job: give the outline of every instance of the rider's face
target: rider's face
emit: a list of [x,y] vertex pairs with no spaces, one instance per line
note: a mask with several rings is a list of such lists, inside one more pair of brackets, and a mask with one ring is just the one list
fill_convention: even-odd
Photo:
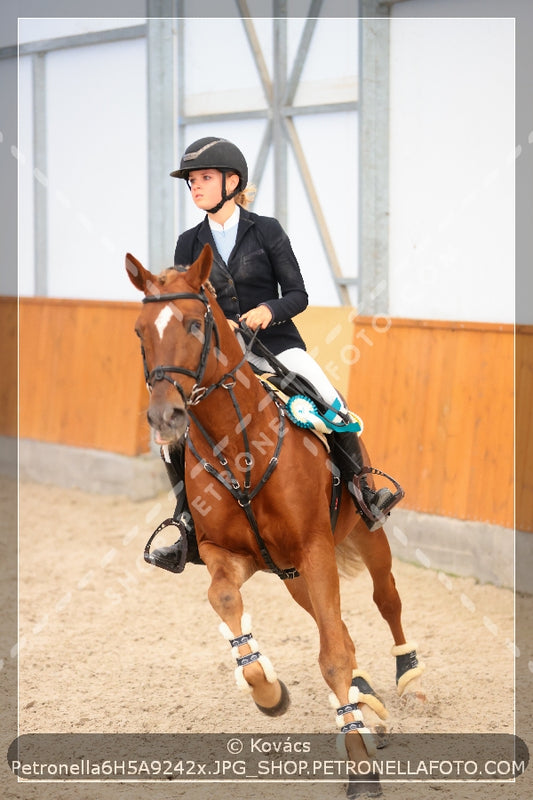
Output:
[[[197,207],[203,210],[207,210],[214,207],[221,201],[222,195],[222,174],[219,170],[213,169],[207,169],[203,170],[194,170],[189,173],[189,182],[193,201]],[[238,177],[235,175],[226,175],[226,192],[229,193],[235,188],[238,182]]]

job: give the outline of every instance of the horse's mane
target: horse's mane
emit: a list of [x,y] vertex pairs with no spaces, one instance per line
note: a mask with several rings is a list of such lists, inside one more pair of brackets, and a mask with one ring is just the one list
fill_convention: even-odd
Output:
[[[158,284],[163,287],[174,277],[175,272],[183,273],[188,271],[189,267],[177,265],[162,270],[157,277]],[[210,280],[206,280],[203,285],[206,289],[208,291],[216,298],[217,295],[214,287]]]

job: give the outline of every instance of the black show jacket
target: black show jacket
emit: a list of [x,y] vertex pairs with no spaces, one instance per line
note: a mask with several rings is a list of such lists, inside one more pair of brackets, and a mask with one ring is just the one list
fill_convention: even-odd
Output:
[[258,215],[241,208],[235,245],[226,265],[216,248],[207,217],[199,224],[180,235],[176,244],[174,265],[187,266],[197,259],[206,242],[212,247],[214,258],[210,279],[217,293],[217,299],[226,317],[237,322],[240,315],[261,304],[266,304],[272,312],[272,321],[266,329],[259,332],[258,338],[275,354],[292,347],[307,348],[291,318],[300,313],[307,307],[308,299],[300,269],[287,235],[276,219]]

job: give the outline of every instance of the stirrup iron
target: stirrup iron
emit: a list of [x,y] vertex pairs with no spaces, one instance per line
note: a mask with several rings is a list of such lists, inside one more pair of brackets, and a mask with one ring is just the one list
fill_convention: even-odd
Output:
[[[395,479],[386,473],[373,467],[367,466],[363,466],[358,474],[354,475],[350,486],[360,509],[361,513],[371,532],[376,530],[383,525],[391,510],[402,500],[405,495],[405,491]],[[374,474],[384,477],[392,483],[396,490],[394,493],[390,492],[390,497],[382,508],[378,508],[375,504],[370,506],[366,503],[361,485],[362,478],[368,474]]]
[[[148,563],[178,574],[184,571],[187,558],[188,544],[186,531],[183,523],[175,518],[167,518],[160,524],[152,534],[146,544],[144,552],[144,560]],[[177,527],[180,533],[180,539],[178,540],[181,544],[180,556],[179,560],[166,556],[156,549],[153,553],[150,550],[151,543],[162,530],[171,525]]]

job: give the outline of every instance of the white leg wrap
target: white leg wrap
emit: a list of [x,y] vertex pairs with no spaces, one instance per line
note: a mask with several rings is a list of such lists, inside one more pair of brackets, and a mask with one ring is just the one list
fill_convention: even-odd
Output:
[[412,651],[417,649],[418,646],[416,642],[408,642],[404,644],[400,645],[393,645],[391,649],[391,655],[396,656],[406,655]]
[[415,678],[420,677],[423,673],[425,669],[425,664],[420,664],[415,668],[410,670],[404,673],[398,681],[397,688],[398,695],[401,697],[404,693],[410,682]]
[[[367,705],[380,719],[385,720],[388,718],[389,714],[387,710],[380,699],[373,694],[364,693],[360,691],[359,698],[359,703]],[[358,669],[354,669],[352,672],[352,679],[361,678],[372,688],[372,681],[368,672]]]
[[277,675],[273,666],[269,658],[261,654],[259,661],[263,669],[266,678],[269,683],[275,683],[277,679]]
[[[253,689],[244,677],[244,667],[248,664],[240,664],[239,660],[248,658],[246,655],[242,656],[239,652],[239,648],[245,644],[249,646],[251,651],[248,657],[253,656],[248,663],[258,662],[262,668],[266,679],[269,683],[273,683],[277,680],[277,676],[270,659],[259,652],[259,647],[257,641],[251,636],[251,618],[249,614],[243,613],[241,620],[241,626],[242,634],[235,635],[226,623],[222,622],[219,626],[219,630],[223,637],[229,640],[232,647],[232,655],[238,664],[235,670],[235,678],[237,686],[240,690],[250,694]],[[243,637],[248,637],[240,643],[237,641]]]
[[251,694],[253,690],[252,686],[245,680],[242,666],[237,666],[234,673],[237,686],[238,689],[244,693]]
[[349,714],[353,715],[356,724],[352,731],[359,733],[361,737],[368,755],[371,757],[376,755],[376,747],[373,735],[369,729],[365,726],[362,713],[357,707],[360,697],[359,689],[355,686],[351,686],[349,690],[348,697],[349,702],[347,706],[342,706],[339,701],[336,695],[332,693],[329,698],[331,706],[337,711],[336,723],[339,728],[343,729],[343,736],[339,737],[337,744],[342,746],[346,752],[346,745],[343,737],[349,732],[346,728],[351,723],[345,721],[345,715]]

